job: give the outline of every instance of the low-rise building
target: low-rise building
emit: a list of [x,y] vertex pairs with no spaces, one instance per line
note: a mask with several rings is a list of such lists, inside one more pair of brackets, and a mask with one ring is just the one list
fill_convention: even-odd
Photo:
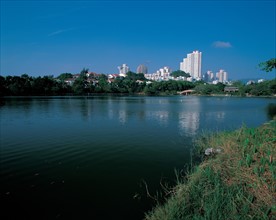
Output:
[[172,72],[171,68],[170,68],[166,66],[162,68],[161,68],[154,73],[150,74],[144,74],[145,78],[149,80],[158,81],[166,81],[170,79],[172,79],[174,78],[170,76],[171,72]]

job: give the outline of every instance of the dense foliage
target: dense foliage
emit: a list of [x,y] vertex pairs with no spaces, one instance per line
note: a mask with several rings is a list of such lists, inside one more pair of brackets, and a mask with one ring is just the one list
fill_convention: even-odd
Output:
[[221,83],[215,84],[217,85],[212,84],[208,84],[204,83],[206,84],[198,84],[194,89],[196,93],[205,95],[216,94],[220,94],[224,93],[224,89],[225,85]]
[[[20,76],[0,76],[0,96],[21,96],[36,95],[40,96],[51,95],[85,95],[93,93],[113,93],[132,94],[163,95],[176,94],[181,91],[190,89],[194,90],[195,94],[203,95],[218,94],[227,94],[223,89],[227,86],[219,82],[217,85],[204,83],[203,81],[191,82],[179,80],[160,81],[160,82],[146,80],[143,74],[138,74],[131,72],[127,73],[126,77],[119,77],[110,79],[104,74],[87,75],[89,69],[83,69],[77,76],[70,73],[63,73],[55,78],[53,76],[33,77],[24,74]],[[267,96],[276,94],[276,79],[253,84],[245,85],[239,81],[233,83],[233,86],[237,87],[239,90],[230,94],[241,96],[251,95],[258,96]],[[71,79],[71,83],[67,81]]]
[[10,76],[4,77],[0,76],[0,95],[14,96],[19,95],[25,96],[30,95],[61,95],[65,94],[71,90],[70,86],[67,85],[67,84],[55,79],[53,76],[35,77],[30,77],[26,74],[24,74],[20,76],[22,77],[16,76]]
[[194,88],[195,84],[190,82],[184,81],[180,81],[168,80],[170,81],[153,82],[145,87],[144,92],[147,94],[153,95],[164,94],[166,95],[171,94],[177,94],[177,91],[181,91],[189,89]]

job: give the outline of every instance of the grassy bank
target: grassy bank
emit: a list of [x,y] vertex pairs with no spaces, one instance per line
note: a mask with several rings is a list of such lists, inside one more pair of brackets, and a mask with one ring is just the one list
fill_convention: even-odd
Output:
[[146,220],[163,220],[192,219],[276,219],[276,122],[275,120],[258,128],[249,128],[245,127],[233,132],[225,132],[202,138],[198,143],[198,147],[204,152],[205,149],[210,147],[219,148],[221,152],[205,157],[201,164],[193,168],[193,170],[178,182],[177,186],[171,190],[171,195],[164,204],[158,204],[151,212],[146,215]]

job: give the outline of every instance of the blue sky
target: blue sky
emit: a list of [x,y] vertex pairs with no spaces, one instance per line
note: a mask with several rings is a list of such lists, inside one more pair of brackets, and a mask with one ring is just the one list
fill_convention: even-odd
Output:
[[243,1],[231,0],[220,1],[216,0],[172,1],[161,0],[141,1],[104,1],[10,1],[1,1],[1,75],[20,75],[26,73],[32,76],[52,75],[57,76],[63,72],[78,73],[84,67],[98,73],[118,73],[117,66],[126,63],[134,73],[139,64],[145,64],[151,73],[166,65],[175,70],[179,70],[179,64],[187,54],[197,49],[202,52],[202,71],[212,70],[214,72],[223,69],[228,72],[231,79],[254,78],[275,78],[275,73],[266,73],[259,70],[258,64],[276,56],[275,15],[276,4],[274,0]]

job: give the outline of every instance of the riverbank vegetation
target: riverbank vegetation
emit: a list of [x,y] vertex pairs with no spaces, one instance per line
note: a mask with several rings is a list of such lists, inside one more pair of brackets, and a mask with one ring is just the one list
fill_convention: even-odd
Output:
[[21,96],[36,95],[40,96],[51,95],[86,95],[95,93],[98,94],[134,94],[157,95],[173,95],[185,90],[193,90],[193,93],[199,95],[212,95],[212,94],[244,96],[271,96],[276,94],[276,79],[264,81],[259,83],[244,84],[240,81],[233,82],[231,86],[237,88],[236,91],[229,92],[224,89],[229,86],[221,83],[215,84],[209,84],[202,81],[193,82],[172,80],[166,81],[150,81],[146,79],[143,74],[138,74],[131,72],[127,73],[126,77],[120,77],[109,79],[107,75],[103,74],[94,74],[88,75],[88,69],[84,69],[76,76],[69,73],[64,73],[55,78],[54,76],[32,77],[25,74],[18,76],[0,76],[0,96]]
[[[256,83],[252,81],[246,85],[240,81],[237,81],[230,84],[231,88],[226,88],[230,86],[222,83],[212,84],[201,81],[192,82],[181,80],[177,80],[177,77],[181,77],[185,78],[190,77],[190,75],[180,70],[175,71],[171,73],[175,80],[161,81],[151,81],[146,79],[142,73],[128,72],[125,77],[121,77],[115,74],[105,75],[107,74],[97,74],[89,71],[89,69],[83,68],[79,74],[63,73],[57,77],[49,76],[30,77],[27,73],[20,76],[8,76],[4,77],[0,75],[0,96],[22,96],[37,95],[41,96],[58,95],[87,95],[95,93],[101,93],[106,94],[110,93],[115,94],[135,94],[158,95],[188,94],[182,91],[189,90],[196,94],[201,95],[223,94],[241,96],[274,96],[276,93],[276,77],[272,80],[264,81]],[[276,69],[276,58],[271,59],[260,63],[259,67],[262,71],[271,72]]]
[[232,132],[226,132],[205,136],[196,144],[199,151],[203,153],[208,148],[213,147],[213,152],[219,152],[204,157],[199,165],[193,167],[191,172],[184,177],[178,177],[178,182],[176,186],[170,190],[170,195],[164,204],[158,204],[151,212],[146,214],[145,220],[204,219],[276,219],[276,122],[275,120],[258,128],[248,128],[244,126],[240,129]]

